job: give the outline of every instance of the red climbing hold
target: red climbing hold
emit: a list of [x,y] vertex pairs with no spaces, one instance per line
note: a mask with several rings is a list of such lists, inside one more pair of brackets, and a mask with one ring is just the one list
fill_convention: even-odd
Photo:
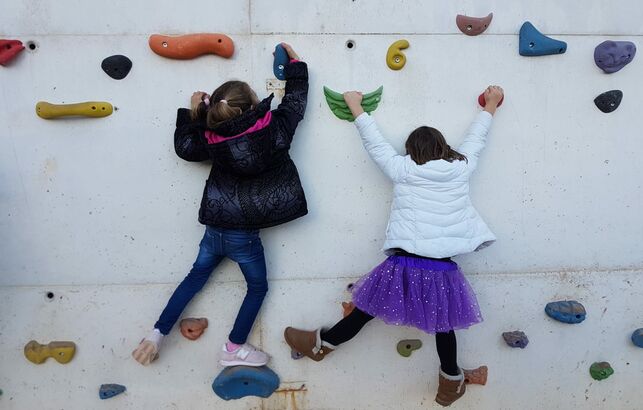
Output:
[[[484,97],[484,92],[478,96],[478,102],[481,107],[485,107],[486,103],[486,101]],[[498,107],[500,107],[502,104],[504,100],[504,95],[499,102],[497,106]]]
[[20,53],[25,48],[20,40],[10,40],[0,39],[0,65],[4,66]]

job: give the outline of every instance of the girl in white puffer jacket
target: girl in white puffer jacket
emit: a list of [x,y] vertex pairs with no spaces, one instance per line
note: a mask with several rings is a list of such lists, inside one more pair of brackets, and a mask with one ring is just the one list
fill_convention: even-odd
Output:
[[503,98],[503,90],[496,86],[489,86],[484,93],[486,104],[469,128],[464,141],[456,151],[452,149],[438,130],[430,127],[420,127],[412,132],[406,142],[407,156],[399,155],[380,133],[373,118],[364,112],[361,106],[362,94],[357,92],[344,93],[344,98],[353,115],[365,148],[373,160],[394,183],[394,194],[384,247],[388,258],[356,283],[352,290],[355,309],[347,316],[330,329],[304,331],[288,327],[285,331],[285,339],[292,349],[317,361],[321,360],[338,346],[354,337],[369,320],[376,316],[390,324],[411,326],[436,335],[436,345],[440,361],[439,384],[436,402],[447,407],[465,393],[465,379],[463,370],[457,365],[457,349],[454,329],[462,329],[483,321],[476,297],[467,280],[451,257],[481,249],[494,241],[495,237],[473,207],[469,195],[469,180],[476,166],[490,128],[492,117]]

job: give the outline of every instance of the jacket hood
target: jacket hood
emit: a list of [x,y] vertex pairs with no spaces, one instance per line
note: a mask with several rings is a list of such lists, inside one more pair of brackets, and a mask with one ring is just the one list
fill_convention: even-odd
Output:
[[210,129],[220,136],[229,137],[237,135],[242,133],[255,124],[260,119],[264,117],[271,107],[271,102],[275,94],[272,94],[260,102],[259,102],[255,108],[246,111],[238,116],[225,121],[219,124],[215,127]]

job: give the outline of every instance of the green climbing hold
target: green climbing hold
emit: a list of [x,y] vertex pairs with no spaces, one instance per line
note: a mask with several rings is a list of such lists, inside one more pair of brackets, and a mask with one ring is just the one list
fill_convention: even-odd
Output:
[[615,372],[608,362],[596,362],[591,365],[589,372],[592,378],[599,381],[607,378]]
[[[354,118],[344,99],[342,94],[332,90],[325,86],[323,88],[327,103],[334,115],[340,119],[352,122]],[[380,101],[383,90],[383,86],[380,86],[377,90],[363,95],[362,103],[361,103],[363,110],[369,114],[377,108]]]
[[397,350],[400,355],[404,357],[408,357],[411,356],[412,352],[421,348],[422,344],[421,340],[415,339],[411,339],[409,340],[401,340],[397,345]]

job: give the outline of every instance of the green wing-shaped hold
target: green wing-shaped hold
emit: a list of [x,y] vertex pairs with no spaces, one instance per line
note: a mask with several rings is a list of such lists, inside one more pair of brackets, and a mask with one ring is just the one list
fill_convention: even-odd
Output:
[[[325,85],[323,88],[325,97],[329,107],[335,116],[336,116],[340,119],[352,122],[354,118],[350,110],[344,100],[343,95],[328,88]],[[363,95],[362,103],[361,104],[365,112],[370,113],[376,109],[380,101],[383,90],[383,86],[380,86],[377,90]]]

